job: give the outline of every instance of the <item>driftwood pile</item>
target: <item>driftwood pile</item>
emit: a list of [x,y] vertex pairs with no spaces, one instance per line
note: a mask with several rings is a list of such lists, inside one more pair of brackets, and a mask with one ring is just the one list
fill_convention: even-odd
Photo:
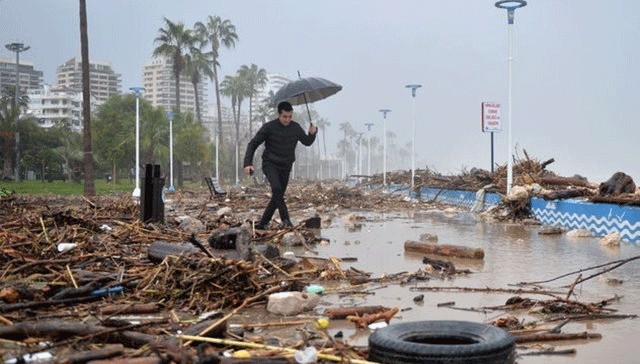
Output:
[[[581,176],[563,177],[557,175],[546,167],[555,162],[554,158],[544,161],[539,161],[529,156],[527,152],[523,149],[523,157],[515,160],[513,166],[513,186],[536,186],[531,194],[547,199],[558,199],[583,197],[594,202],[602,202],[622,204],[640,205],[640,196],[636,194],[636,186],[631,177],[621,172],[615,173],[610,180],[599,184],[590,183],[587,179]],[[459,175],[444,175],[428,169],[424,170],[416,169],[414,185],[416,189],[423,187],[477,191],[484,188],[488,192],[495,192],[506,196],[507,182],[507,165],[502,165],[497,167],[493,173],[483,169],[473,168],[469,171],[463,170]],[[387,173],[387,183],[411,185],[411,171],[394,171]],[[382,175],[375,175],[367,181],[366,185],[382,185]]]
[[[81,197],[8,195],[0,198],[0,360],[41,352],[53,354],[46,362],[83,363],[183,363],[244,362],[248,359],[219,357],[223,347],[260,347],[264,352],[254,362],[291,362],[292,350],[302,349],[312,339],[321,340],[322,360],[362,362],[366,355],[363,349],[350,347],[331,337],[320,326],[306,325],[300,330],[303,340],[282,343],[277,347],[251,341],[226,329],[229,319],[251,305],[265,302],[270,293],[299,289],[319,280],[339,280],[358,285],[374,282],[396,282],[403,284],[470,273],[458,270],[447,261],[425,260],[425,271],[375,278],[357,269],[342,270],[339,260],[302,257],[296,262],[280,256],[268,257],[256,248],[242,259],[210,249],[207,240],[213,231],[226,228],[251,227],[270,197],[265,185],[230,190],[225,196],[209,196],[205,190],[175,192],[164,222],[144,224],[139,221],[139,206],[127,195],[102,196],[91,200]],[[335,209],[400,210],[415,208],[417,202],[358,186],[319,182],[291,186],[286,198],[290,209],[308,217]],[[422,184],[440,183],[439,187],[472,189],[493,184],[500,190],[502,178],[476,171],[447,179],[434,173],[418,174]],[[308,245],[314,244],[316,238],[301,225],[285,231],[272,224],[272,230],[263,232],[251,231],[254,246],[278,242],[293,230],[301,233]],[[385,307],[378,310],[352,312],[345,317],[359,328],[380,320],[390,321],[399,310]],[[517,165],[517,181],[527,178],[540,182],[555,177],[546,172],[544,164],[528,159]],[[192,249],[179,254],[169,254],[157,262],[150,259],[149,246],[160,241],[170,244],[192,243]],[[569,298],[559,302],[555,296],[551,306],[536,301],[532,307],[547,307],[551,310],[566,307],[585,308],[583,304],[567,306]],[[181,216],[191,216],[202,222],[203,228],[191,230],[181,226]],[[601,308],[588,316],[603,312]]]
[[[489,192],[495,192],[506,194],[507,165],[500,165],[492,172],[476,168],[469,170],[463,170],[457,175],[443,175],[429,169],[417,169],[415,173],[415,188],[425,187],[476,191],[485,188]],[[549,164],[554,163],[554,158],[543,162],[530,158],[524,150],[525,158],[514,162],[513,169],[513,185],[525,185],[535,183],[543,184],[546,177],[556,177],[555,173],[546,169]],[[411,185],[411,171],[394,171],[387,174],[387,183]],[[375,175],[366,183],[378,185],[382,183],[382,175]],[[574,183],[584,185],[584,181],[577,178],[566,179],[567,184]]]
[[[129,196],[106,196],[90,200],[80,197],[43,196],[33,197],[15,195],[0,199],[0,340],[4,343],[0,350],[0,359],[43,351],[54,353],[56,362],[81,363],[113,357],[123,362],[131,362],[136,358],[150,363],[169,362],[206,362],[206,355],[195,350],[176,337],[179,332],[189,335],[220,336],[225,332],[227,318],[195,320],[198,316],[223,310],[235,313],[250,304],[266,300],[270,293],[289,290],[299,290],[313,281],[342,279],[347,280],[367,277],[366,273],[355,270],[342,270],[337,259],[303,259],[298,262],[278,256],[268,258],[256,248],[248,259],[234,259],[208,248],[205,241],[211,232],[194,233],[183,230],[173,218],[168,218],[164,223],[144,224],[139,221],[139,208]],[[201,248],[177,255],[168,255],[158,262],[150,259],[149,246],[158,241],[179,244],[190,242]],[[227,214],[218,215],[207,208],[199,214],[210,230],[246,224],[239,215]],[[275,230],[255,235],[255,240],[276,240],[282,236],[282,231]],[[202,200],[205,191],[194,191],[195,200]],[[133,315],[134,319],[122,319],[123,315]],[[348,354],[357,359],[359,354]]]

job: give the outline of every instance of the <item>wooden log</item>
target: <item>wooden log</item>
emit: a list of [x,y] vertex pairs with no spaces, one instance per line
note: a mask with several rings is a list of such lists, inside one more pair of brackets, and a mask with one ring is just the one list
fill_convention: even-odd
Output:
[[569,349],[559,350],[544,350],[532,352],[522,353],[517,354],[520,356],[541,356],[562,355],[572,355],[577,353],[577,351],[574,347]]
[[563,190],[547,191],[542,194],[543,199],[548,200],[564,199],[568,199],[578,197],[589,196],[593,194],[592,192],[586,189],[572,189],[570,190]]
[[355,307],[332,309],[325,309],[324,314],[331,319],[345,319],[349,316],[362,316],[366,314],[374,314],[384,312],[390,309],[383,306],[361,306],[359,307]]
[[108,360],[93,360],[86,363],[88,364],[160,364],[166,362],[162,358],[156,357],[141,357],[137,358],[116,358]]
[[565,185],[582,187],[593,188],[593,186],[587,181],[582,180],[577,178],[565,177],[540,177],[540,184],[551,185]]
[[159,312],[161,309],[161,305],[156,303],[151,303],[145,304],[136,303],[132,304],[118,304],[108,305],[100,309],[100,313],[103,315],[124,314],[147,314]]
[[347,319],[348,320],[355,323],[356,328],[365,328],[369,325],[379,320],[384,319],[387,324],[389,323],[391,319],[395,314],[399,312],[398,306],[393,308],[384,312],[373,314],[366,314],[362,316],[348,316]]
[[600,339],[603,335],[596,333],[581,332],[583,333],[566,333],[544,334],[536,334],[516,335],[515,338],[516,343],[521,343],[543,341],[575,340],[578,339]]
[[546,161],[541,163],[540,166],[543,169],[548,165],[556,161],[554,160],[556,159],[552,158]]
[[26,309],[37,309],[45,307],[49,307],[57,305],[71,305],[90,302],[97,301],[102,299],[103,297],[96,295],[82,297],[72,298],[57,300],[51,300],[32,302],[25,302],[12,304],[0,305],[0,313],[6,313]]
[[433,244],[409,240],[404,242],[404,251],[447,256],[472,259],[484,259],[484,250],[481,248],[472,248],[461,246],[437,244]]
[[0,327],[0,338],[12,340],[24,340],[30,337],[44,337],[57,340],[67,339],[76,336],[86,336],[95,337],[105,342],[120,343],[128,347],[137,348],[144,345],[154,345],[160,347],[177,347],[178,342],[175,338],[163,336],[146,334],[133,331],[124,331],[120,332],[113,329],[95,325],[71,322],[56,321],[36,322],[23,322],[9,326]]
[[110,345],[105,348],[87,351],[80,352],[62,356],[57,358],[57,362],[61,363],[70,364],[75,364],[86,363],[90,361],[111,358],[123,354],[125,348],[120,344],[116,344],[114,345]]

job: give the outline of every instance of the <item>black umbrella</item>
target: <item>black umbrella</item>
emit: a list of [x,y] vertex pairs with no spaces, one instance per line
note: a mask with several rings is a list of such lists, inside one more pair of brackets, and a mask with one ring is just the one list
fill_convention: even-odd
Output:
[[326,98],[338,92],[342,89],[342,86],[322,78],[310,77],[290,82],[279,89],[273,97],[271,103],[272,106],[277,106],[280,102],[287,101],[294,105],[299,105],[304,103],[307,107],[309,118],[311,121],[311,118],[308,106],[308,102],[315,102]]

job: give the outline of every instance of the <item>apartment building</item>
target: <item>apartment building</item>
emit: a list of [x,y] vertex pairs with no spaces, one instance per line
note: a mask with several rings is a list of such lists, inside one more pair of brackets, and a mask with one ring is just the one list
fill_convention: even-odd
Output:
[[[59,87],[55,87],[45,84],[42,88],[35,90],[29,90],[28,94],[29,98],[28,109],[26,115],[34,117],[38,125],[44,128],[50,128],[65,120],[69,121],[72,131],[81,132],[83,124],[83,117],[82,113],[83,107],[83,96],[81,90]],[[97,100],[92,95],[92,109]]]
[[[167,111],[171,111],[176,105],[176,93],[175,78],[173,72],[173,61],[171,58],[159,57],[154,59],[143,67],[143,84],[144,90],[143,97],[152,103],[153,107],[162,107]],[[185,75],[181,75],[180,80],[180,106],[181,112],[190,112],[196,117],[196,107],[194,87],[189,77]],[[207,89],[206,85],[207,79],[197,85],[200,112],[203,119],[207,118],[209,114],[209,109]]]
[[[41,88],[43,81],[43,72],[35,69],[33,63],[27,60],[20,60],[19,65],[19,87],[22,92]],[[15,58],[0,57],[0,90],[4,90],[8,86],[14,88],[16,84],[16,62]]]
[[[101,105],[112,96],[121,92],[122,85],[121,74],[116,73],[111,62],[103,61],[90,60],[89,64],[90,80],[90,94],[96,101],[96,107]],[[56,88],[81,91],[82,89],[82,63],[80,58],[74,57],[56,68]]]

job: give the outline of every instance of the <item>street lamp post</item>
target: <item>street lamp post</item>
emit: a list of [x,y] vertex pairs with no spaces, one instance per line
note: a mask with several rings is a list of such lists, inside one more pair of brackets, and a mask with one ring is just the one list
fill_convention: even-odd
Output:
[[[371,177],[371,133],[369,133],[368,146],[368,162],[367,175]],[[371,127],[375,124],[373,123],[365,123],[365,124],[367,127],[369,132],[371,131]]]
[[358,150],[357,154],[358,158],[357,165],[357,173],[359,176],[362,175],[362,155],[361,150],[362,138],[364,133],[363,132],[359,132],[358,134],[357,132],[358,138]]
[[175,189],[173,182],[173,140],[172,123],[174,115],[174,112],[169,111],[171,112],[166,113],[168,114],[169,124],[169,128],[170,136],[169,134],[170,154],[170,182],[169,191],[173,192]]
[[144,91],[144,87],[131,87],[130,90],[134,92],[136,99],[136,153],[135,176],[136,181],[135,184],[135,188],[131,196],[135,198],[140,198],[140,175],[139,177],[140,169],[140,163],[139,158],[140,150],[139,152],[140,147],[139,142],[140,138],[139,115],[139,102],[140,94]]
[[14,43],[6,44],[5,47],[10,51],[16,53],[16,78],[15,85],[14,102],[13,107],[18,107],[19,93],[19,74],[20,76],[19,67],[19,54],[30,49],[30,46],[26,46],[22,43],[18,43]]
[[[18,110],[17,115],[20,115],[19,108],[19,78],[20,74],[19,69],[19,54],[30,49],[30,46],[26,46],[22,43],[14,43],[6,44],[5,46],[8,50],[16,53],[16,78],[14,94],[13,103],[13,110]],[[18,130],[15,135],[15,157],[16,159],[14,171],[16,181],[20,182],[20,151],[19,146],[20,136]]]
[[416,84],[412,84],[405,86],[411,89],[412,93],[413,105],[413,109],[412,116],[413,114],[412,133],[412,156],[411,161],[412,159],[411,174],[411,191],[415,190],[414,189],[415,165],[415,102],[416,90],[423,86]]
[[386,117],[387,113],[391,112],[391,110],[389,109],[380,109],[379,111],[383,113],[383,185],[386,186]]
[[507,171],[507,195],[510,191],[513,183],[513,168],[512,155],[513,151],[512,144],[512,64],[513,60],[512,51],[512,35],[514,20],[514,13],[516,9],[526,6],[528,2],[521,0],[502,0],[495,3],[495,7],[507,10],[508,28],[508,130],[509,128],[508,137],[508,152],[507,156],[508,160],[507,162],[508,166]]

